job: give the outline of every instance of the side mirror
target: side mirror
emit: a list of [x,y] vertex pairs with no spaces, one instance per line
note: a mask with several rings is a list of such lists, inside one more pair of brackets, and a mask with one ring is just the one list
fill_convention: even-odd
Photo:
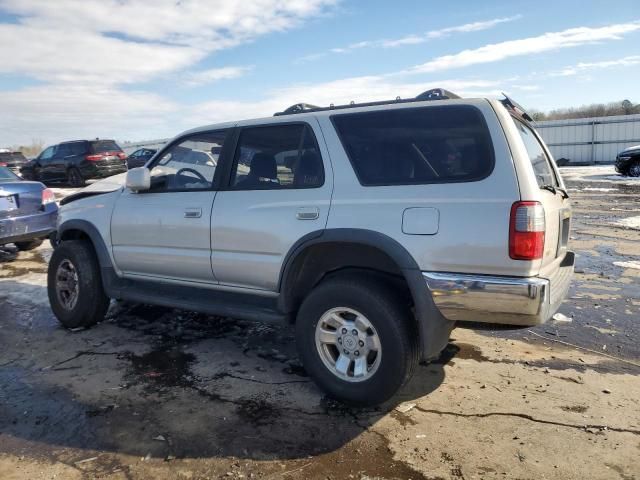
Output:
[[141,167],[131,169],[127,172],[126,181],[126,187],[134,192],[144,191],[150,189],[150,172],[147,168]]

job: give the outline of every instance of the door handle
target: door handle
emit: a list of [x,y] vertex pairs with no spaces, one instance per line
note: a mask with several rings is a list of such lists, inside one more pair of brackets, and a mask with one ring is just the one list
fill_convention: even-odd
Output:
[[202,212],[201,208],[187,208],[184,213],[184,217],[187,218],[199,218],[202,216]]
[[316,207],[306,207],[304,208],[300,208],[297,210],[296,217],[299,220],[315,220],[319,218],[319,209]]

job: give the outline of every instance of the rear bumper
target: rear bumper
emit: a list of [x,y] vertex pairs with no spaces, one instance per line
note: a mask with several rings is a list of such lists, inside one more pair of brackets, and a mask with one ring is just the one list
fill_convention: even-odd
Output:
[[51,211],[37,214],[20,217],[4,219],[0,219],[0,245],[17,242],[22,242],[47,237],[56,229],[57,209]]
[[81,171],[84,178],[104,178],[112,176],[118,174],[127,172],[127,167],[125,163],[120,164],[110,165],[98,165],[92,164],[88,162],[88,164]]
[[573,274],[575,256],[573,252],[567,252],[559,267],[548,278],[534,277],[510,277],[428,272],[423,272],[423,277],[437,307],[446,319],[454,321],[467,321],[524,326],[541,325],[555,314],[568,292]]

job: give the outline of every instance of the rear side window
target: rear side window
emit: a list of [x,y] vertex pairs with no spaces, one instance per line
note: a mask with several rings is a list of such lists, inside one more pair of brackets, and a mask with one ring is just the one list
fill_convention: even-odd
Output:
[[483,179],[491,173],[494,163],[494,154],[489,132],[481,112],[474,107],[453,105],[378,111],[365,113],[334,115],[332,121],[362,186],[466,182]]
[[85,153],[86,153],[86,144],[83,142],[78,142],[70,144],[72,154],[75,155],[81,155]]
[[557,186],[559,185],[552,168],[549,160],[542,146],[535,135],[533,130],[518,120],[514,119],[516,127],[523,141],[535,174],[536,179],[539,186],[548,185]]
[[100,140],[98,141],[94,141],[90,142],[91,144],[91,153],[119,152],[123,150],[119,147],[114,140]]
[[236,190],[269,190],[291,188],[313,188],[322,186],[324,182],[324,171],[321,157],[314,134],[310,127],[303,124],[288,124],[245,128],[241,131],[235,155],[231,181],[231,187]]

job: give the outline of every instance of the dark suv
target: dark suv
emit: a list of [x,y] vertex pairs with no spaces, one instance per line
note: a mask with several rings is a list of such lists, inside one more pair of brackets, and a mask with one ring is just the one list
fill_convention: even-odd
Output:
[[623,175],[626,175],[636,177],[640,177],[640,145],[635,145],[624,150],[617,155],[615,165],[617,171]]
[[66,142],[48,147],[36,158],[27,163],[21,170],[23,177],[30,180],[35,180],[47,183],[54,182],[64,182],[75,187],[81,187],[87,179],[107,177],[127,171],[126,155],[114,140],[97,140],[81,140]]

